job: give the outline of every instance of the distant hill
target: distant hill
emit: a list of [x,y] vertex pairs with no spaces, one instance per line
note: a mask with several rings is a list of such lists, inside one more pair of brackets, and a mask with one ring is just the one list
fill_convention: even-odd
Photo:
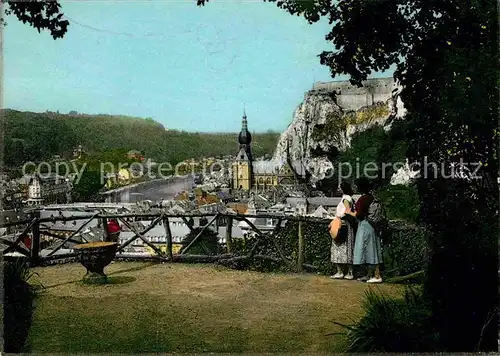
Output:
[[[71,112],[71,114],[22,112],[8,109],[1,110],[5,120],[5,164],[11,167],[18,166],[27,161],[38,161],[51,159],[55,155],[70,157],[74,148],[80,144],[88,152],[102,152],[108,150],[127,149],[136,149],[141,151],[147,156],[157,161],[176,163],[188,158],[195,158],[205,156],[214,156],[237,153],[237,133],[195,133],[173,130],[165,130],[163,125],[149,118],[145,119],[141,118],[101,114],[97,115],[88,115]],[[253,148],[256,156],[267,154],[272,155],[275,149],[279,137],[279,133],[255,133],[253,141]]]

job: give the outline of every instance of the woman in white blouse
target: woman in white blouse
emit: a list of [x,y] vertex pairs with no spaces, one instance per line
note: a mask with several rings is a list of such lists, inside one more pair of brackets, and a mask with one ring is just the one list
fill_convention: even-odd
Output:
[[332,240],[331,255],[331,261],[336,267],[337,273],[330,277],[334,279],[343,279],[353,280],[353,260],[355,236],[355,219],[350,219],[350,215],[345,215],[346,207],[353,211],[354,207],[353,191],[349,183],[343,182],[339,185],[343,195],[341,200],[336,209],[336,218],[342,219],[342,229],[346,229],[343,233],[344,239],[339,241],[337,240]]

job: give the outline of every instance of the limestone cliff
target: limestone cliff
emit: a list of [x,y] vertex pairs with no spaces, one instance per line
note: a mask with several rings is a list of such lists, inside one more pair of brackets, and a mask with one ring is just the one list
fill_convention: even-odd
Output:
[[404,108],[399,96],[400,88],[392,78],[372,79],[365,82],[362,88],[353,87],[348,81],[324,83],[316,83],[311,91],[306,93],[303,101],[294,112],[292,122],[281,136],[274,155],[274,159],[284,161],[289,153],[291,161],[299,161],[303,163],[310,174],[313,182],[323,179],[325,175],[334,166],[325,153],[337,149],[342,151],[349,147],[351,139],[354,133],[365,130],[377,123],[388,129],[394,119],[404,116]]

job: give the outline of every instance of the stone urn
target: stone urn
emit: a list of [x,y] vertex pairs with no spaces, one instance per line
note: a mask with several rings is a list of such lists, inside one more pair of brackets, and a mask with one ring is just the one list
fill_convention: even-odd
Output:
[[112,262],[116,254],[118,246],[118,243],[114,242],[104,242],[100,241],[98,242],[91,242],[74,246],[74,250],[78,253],[79,262],[87,269],[87,273],[83,279],[84,282],[100,284],[107,282],[107,277],[104,272],[104,268]]

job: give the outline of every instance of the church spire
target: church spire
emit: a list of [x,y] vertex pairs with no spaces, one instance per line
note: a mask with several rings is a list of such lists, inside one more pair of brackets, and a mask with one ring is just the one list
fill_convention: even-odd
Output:
[[241,131],[238,138],[240,145],[250,145],[251,141],[251,135],[249,131],[248,130],[248,126],[246,112],[245,107],[244,110],[242,120],[242,126]]
[[245,106],[244,104],[244,108],[242,120],[242,131],[246,131],[248,130],[248,126],[246,112]]

